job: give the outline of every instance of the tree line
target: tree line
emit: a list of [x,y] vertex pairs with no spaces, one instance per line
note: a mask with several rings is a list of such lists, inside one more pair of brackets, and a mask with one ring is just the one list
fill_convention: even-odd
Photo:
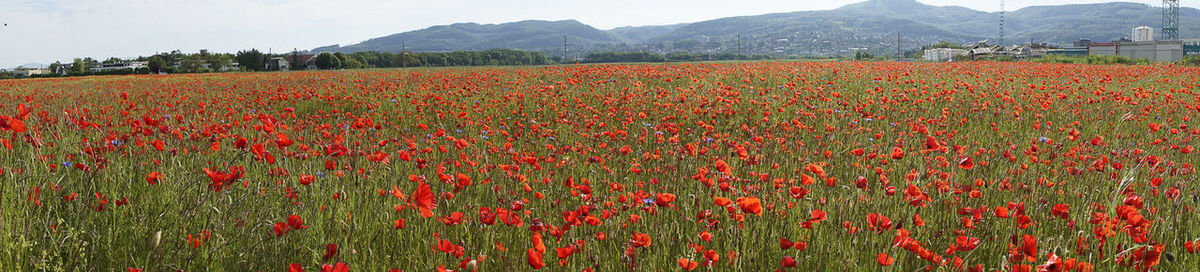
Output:
[[778,57],[767,55],[750,55],[727,53],[720,53],[714,54],[702,53],[675,52],[666,54],[662,54],[650,52],[632,51],[630,52],[605,52],[591,53],[585,56],[581,63],[605,63],[628,62],[678,62],[711,61],[746,60],[757,60],[778,59]]
[[[549,57],[541,52],[507,49],[491,49],[493,50],[440,52],[388,52],[368,51],[348,53],[334,52],[324,52],[316,54],[313,65],[319,69],[347,69],[425,67],[477,66],[550,65],[575,62],[588,63],[637,62],[677,62],[700,61],[752,60],[774,59],[778,57],[766,55],[743,55],[728,53],[713,54],[678,52],[663,54],[648,52],[610,52],[592,53],[580,60],[566,59],[559,57]],[[200,73],[236,71],[267,71],[282,70],[278,65],[271,65],[271,59],[279,57],[290,60],[300,59],[304,56],[312,56],[311,53],[292,52],[275,54],[266,53],[253,49],[230,53],[211,53],[206,50],[189,54],[178,50],[130,59],[111,58],[101,61],[91,58],[77,58],[69,64],[57,62],[50,65],[51,74],[30,76],[32,77],[83,76],[94,75]],[[141,62],[146,67],[100,71],[92,71],[96,67],[103,67],[108,64],[130,63]],[[308,68],[306,63],[289,63],[291,70]],[[0,79],[16,77],[11,74],[0,74]]]
[[428,52],[388,52],[366,51],[350,53],[321,53],[316,56],[314,65],[320,69],[350,69],[373,68],[421,67],[472,66],[502,66],[525,65],[547,65],[556,64],[557,62],[549,58],[544,53],[510,49],[493,49],[480,51]]

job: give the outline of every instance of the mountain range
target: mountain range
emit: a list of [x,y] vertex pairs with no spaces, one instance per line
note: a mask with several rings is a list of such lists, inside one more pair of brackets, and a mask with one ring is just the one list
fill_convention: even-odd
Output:
[[[589,52],[614,51],[635,51],[713,53],[729,53],[826,56],[852,54],[858,50],[877,54],[896,53],[897,41],[905,51],[942,41],[969,43],[985,40],[998,41],[1001,14],[954,6],[931,6],[912,0],[869,0],[832,10],[793,12],[723,18],[705,21],[670,25],[625,27],[601,30],[574,20],[552,21],[532,20],[499,24],[462,23],[437,26],[370,39],[356,44],[343,46],[335,45],[316,48],[311,52],[399,51],[403,50],[440,52],[461,50],[518,49],[544,52],[551,56],[579,57]],[[1162,23],[1161,8],[1140,3],[1114,2],[1110,3],[1028,7],[1004,13],[1005,37],[1001,42],[1008,44],[1032,42],[1068,45],[1081,38],[1102,42],[1129,37],[1133,27],[1145,25],[1157,28]],[[1180,8],[1180,37],[1192,37],[1200,23],[1200,9]]]

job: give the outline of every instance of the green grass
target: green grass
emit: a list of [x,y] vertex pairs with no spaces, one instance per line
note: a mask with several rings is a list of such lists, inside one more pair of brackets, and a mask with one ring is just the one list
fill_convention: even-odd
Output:
[[[530,227],[535,220],[561,229],[565,212],[589,205],[597,217],[610,213],[601,226],[575,225],[559,239],[545,232],[547,271],[629,271],[677,271],[680,257],[703,262],[704,255],[688,245],[695,244],[720,253],[714,271],[773,271],[785,255],[797,258],[800,267],[791,270],[914,271],[931,264],[894,245],[895,229],[878,234],[867,230],[867,214],[882,214],[910,232],[924,247],[952,261],[945,251],[959,233],[982,240],[977,249],[954,255],[993,272],[1010,265],[1009,238],[1027,234],[1038,237],[1038,266],[1051,254],[1093,264],[1099,271],[1135,269],[1115,264],[1115,254],[1142,245],[1120,231],[1099,251],[1088,220],[1096,203],[1112,218],[1121,179],[1146,202],[1141,214],[1154,222],[1148,233],[1152,241],[1165,244],[1169,255],[1156,269],[1170,271],[1200,266],[1200,258],[1181,249],[1184,241],[1198,238],[1194,174],[1173,176],[1136,163],[1138,158],[1153,154],[1175,166],[1200,164],[1200,158],[1170,148],[1192,144],[1196,97],[1194,71],[1184,68],[987,62],[983,63],[773,62],[434,69],[379,69],[354,71],[110,77],[0,81],[0,113],[14,116],[18,102],[34,106],[27,133],[4,131],[13,149],[0,149],[1,271],[115,271],[130,267],[157,270],[279,271],[296,262],[315,272],[321,264],[345,262],[355,271],[454,269],[466,258],[476,259],[480,270],[528,270],[524,251],[532,247]],[[416,187],[409,175],[424,176],[438,199],[434,218],[422,218],[405,200],[378,193],[395,187],[412,196]],[[522,226],[484,225],[479,220],[479,207],[509,207],[523,200]],[[231,165],[245,166],[246,176],[226,190],[214,192],[201,168],[227,169]],[[764,202],[762,217],[713,205],[713,197],[757,196]],[[1038,224],[1025,230],[989,212],[1010,202],[1026,202],[1026,213]],[[713,164],[718,158],[728,162],[733,171],[728,192],[693,179],[703,167],[715,184],[723,183]],[[836,185],[799,185],[808,164],[822,164]],[[678,195],[671,207],[650,208],[630,195],[638,191]],[[233,145],[238,136],[264,145],[277,161],[272,165]],[[296,213],[308,228],[276,237],[271,226]],[[439,181],[439,164],[450,177],[462,172],[475,183],[443,199],[455,186]],[[916,185],[932,199],[924,209],[908,205],[903,191],[907,183]],[[262,127],[266,116],[296,143],[282,150]],[[959,208],[985,206],[988,210],[972,229],[963,228]],[[1102,155],[1125,166],[1121,171],[1088,172],[1088,164]],[[465,250],[462,258],[435,250],[434,233]],[[553,250],[579,242],[586,246],[560,266]],[[624,254],[634,233],[649,233],[653,245]],[[923,125],[948,151],[924,153]],[[1050,215],[1052,206],[1067,203],[1075,228]],[[828,219],[807,230],[799,225],[817,208],[828,213]],[[586,178],[594,194],[586,199],[564,184],[569,179],[580,185]],[[809,243],[805,251],[779,250],[779,238]],[[324,146],[337,142],[351,151],[344,157],[327,156]],[[464,212],[464,223],[447,227],[437,217]],[[794,200],[786,191],[793,185],[810,189],[808,197]],[[188,244],[187,234],[212,233],[199,248]],[[1086,253],[1074,250],[1077,237],[1086,236],[1094,247]],[[960,156],[971,156],[978,166],[967,171],[956,166]],[[352,128],[355,118],[370,118],[379,129]],[[322,259],[326,243],[338,243],[340,251],[330,260]],[[372,162],[367,156],[377,151],[390,154],[389,164]],[[473,142],[461,150],[438,131]],[[878,252],[897,259],[890,268],[875,264]],[[1147,184],[1155,176],[1166,179],[1156,197]],[[163,127],[145,130],[145,115],[160,119]],[[905,147],[904,159],[887,159],[892,146]],[[153,170],[166,176],[157,186],[144,181]],[[1179,184],[1182,197],[1172,201],[1162,194]],[[881,175],[898,189],[893,197],[884,193]],[[104,211],[96,212],[97,192],[109,199]],[[299,185],[299,175],[318,175],[313,185]],[[718,224],[695,219],[708,209]],[[858,147],[880,157],[856,156],[849,152]],[[867,191],[854,186],[859,175],[869,180]],[[1102,147],[1086,143],[1095,135],[1105,138]],[[919,214],[927,225],[913,226],[912,215]],[[702,230],[714,234],[711,243],[699,239]],[[737,157],[737,146],[747,149],[749,160]],[[1162,123],[1165,129],[1151,133],[1147,124]],[[399,160],[400,150],[412,153],[413,161]],[[93,166],[88,173],[63,162]],[[1036,142],[1041,151],[1033,156],[1025,153]],[[79,128],[80,116],[97,126]],[[154,150],[154,140],[165,142],[165,151]],[[324,169],[327,159],[337,162],[336,170]],[[1066,174],[1072,162],[1083,174]],[[405,219],[404,229],[392,228],[396,219]],[[212,141],[220,141],[220,152],[208,149]],[[686,154],[688,144],[705,154]],[[1052,187],[1037,183],[1042,178],[1059,184]],[[613,183],[625,186],[624,192],[609,190]],[[1080,133],[1077,140],[1067,138],[1072,128]],[[40,205],[29,198],[36,186]],[[860,229],[848,234],[844,221]],[[1189,124],[1179,135],[1168,130]],[[950,263],[932,269],[954,271]],[[113,204],[128,196],[128,206]],[[982,197],[967,196],[976,187]],[[921,174],[906,182],[908,172]],[[1016,160],[1001,155],[1008,149]]]

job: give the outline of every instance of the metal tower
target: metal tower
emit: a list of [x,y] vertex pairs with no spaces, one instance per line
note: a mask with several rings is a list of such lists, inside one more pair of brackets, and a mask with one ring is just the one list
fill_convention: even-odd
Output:
[[997,41],[997,45],[1003,46],[1005,33],[1004,17],[1005,15],[1005,5],[1003,0],[1001,0],[1000,3],[1001,7],[1000,12],[999,37]]
[[1162,26],[1161,31],[1163,40],[1174,41],[1179,39],[1179,0],[1163,0]]

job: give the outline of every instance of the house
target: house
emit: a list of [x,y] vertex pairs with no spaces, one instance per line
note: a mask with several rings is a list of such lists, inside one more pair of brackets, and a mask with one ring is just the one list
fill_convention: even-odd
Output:
[[299,70],[302,66],[304,70],[315,70],[319,68],[315,64],[317,54],[290,54],[284,56],[284,59],[287,60],[291,68]]
[[238,69],[239,67],[238,63],[234,62],[223,65],[220,65],[216,67],[212,64],[206,61],[202,61],[199,65],[202,70],[210,71],[215,72],[223,72],[234,71]]
[[74,64],[72,63],[68,63],[66,64],[61,64],[57,66],[55,70],[52,70],[51,73],[64,76],[68,75],[73,70]]
[[289,70],[289,61],[282,57],[273,57],[268,59],[265,66],[268,70],[277,71],[285,71]]
[[135,70],[149,67],[147,61],[131,61],[129,62],[122,62],[114,63],[102,64],[98,67],[94,67],[90,69],[93,72],[105,72],[123,70]]

